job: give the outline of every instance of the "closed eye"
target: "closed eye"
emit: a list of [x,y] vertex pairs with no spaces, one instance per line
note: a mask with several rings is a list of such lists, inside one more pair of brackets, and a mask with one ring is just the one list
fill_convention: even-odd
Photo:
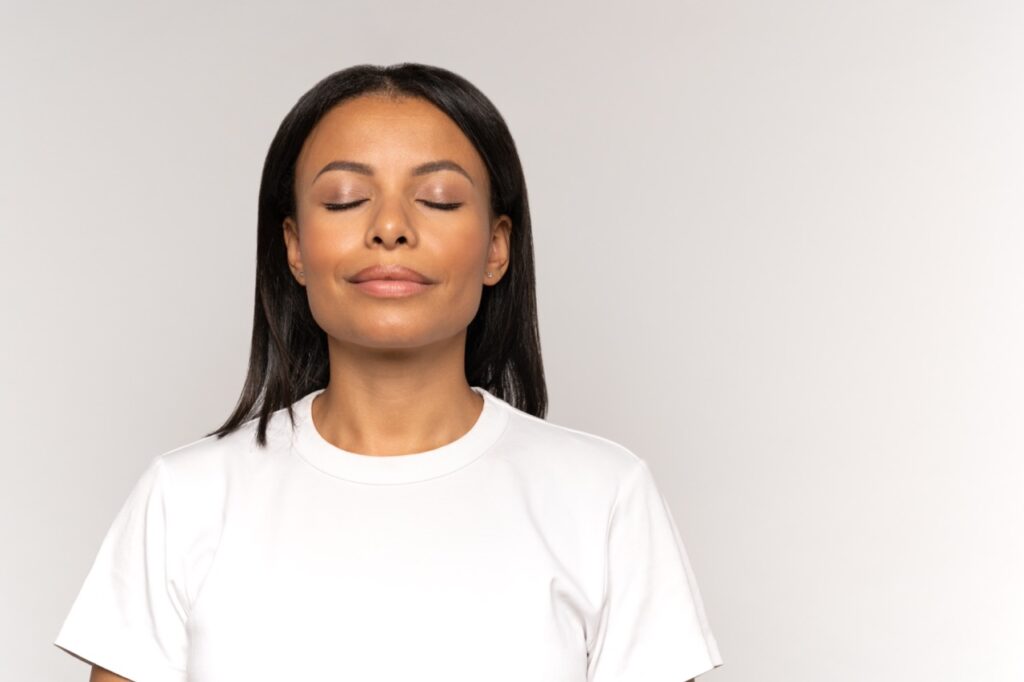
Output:
[[332,211],[340,211],[347,210],[367,201],[366,199],[345,203],[325,203],[324,205],[327,210]]
[[[330,211],[343,211],[357,206],[368,200],[364,199],[346,203],[324,203],[325,208]],[[429,207],[440,210],[451,211],[460,207],[463,203],[439,203],[420,200]]]
[[423,203],[429,206],[440,210],[451,211],[456,209],[462,205],[461,203],[440,203],[425,201],[424,199]]

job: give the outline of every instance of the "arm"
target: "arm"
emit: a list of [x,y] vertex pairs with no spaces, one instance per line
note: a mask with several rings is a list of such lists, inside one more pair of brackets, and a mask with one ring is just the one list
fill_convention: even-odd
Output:
[[89,682],[131,682],[131,681],[99,666],[93,664],[91,671]]

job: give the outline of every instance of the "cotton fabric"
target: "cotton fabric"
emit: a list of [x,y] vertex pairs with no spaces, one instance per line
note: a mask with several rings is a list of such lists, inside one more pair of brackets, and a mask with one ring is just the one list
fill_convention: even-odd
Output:
[[207,437],[151,458],[114,520],[53,644],[136,682],[255,682],[287,679],[374,682],[427,681],[465,682],[684,682],[723,664],[678,528],[645,460],[613,441],[531,416],[476,385],[484,407],[472,428],[457,440],[430,451],[400,456],[368,456],[340,449],[321,437],[310,415],[314,390],[290,406],[273,413],[266,450],[255,445],[255,418],[225,438]]

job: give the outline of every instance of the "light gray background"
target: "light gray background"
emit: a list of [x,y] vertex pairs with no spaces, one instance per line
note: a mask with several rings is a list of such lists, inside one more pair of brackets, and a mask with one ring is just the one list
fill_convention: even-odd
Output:
[[253,298],[256,200],[262,159],[278,123],[297,98],[322,76],[355,63],[427,62],[453,69],[478,85],[506,116],[524,161],[534,221],[543,348],[551,399],[550,420],[620,441],[650,461],[684,536],[725,662],[707,681],[1020,680],[1024,674],[1024,507],[1024,362],[1024,5],[1017,2],[775,2],[465,2],[376,2],[191,4],[5,3],[0,31],[3,106],[0,115],[3,283],[2,408],[0,679],[86,680],[88,668],[51,644],[116,511],[149,458],[219,426],[237,397],[246,366]]

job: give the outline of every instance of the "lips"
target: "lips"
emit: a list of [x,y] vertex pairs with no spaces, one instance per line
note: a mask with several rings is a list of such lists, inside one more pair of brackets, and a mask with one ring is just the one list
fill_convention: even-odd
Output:
[[381,264],[364,268],[351,277],[349,281],[355,283],[377,280],[394,280],[409,281],[424,284],[432,284],[432,280],[421,273],[411,268],[397,264]]

